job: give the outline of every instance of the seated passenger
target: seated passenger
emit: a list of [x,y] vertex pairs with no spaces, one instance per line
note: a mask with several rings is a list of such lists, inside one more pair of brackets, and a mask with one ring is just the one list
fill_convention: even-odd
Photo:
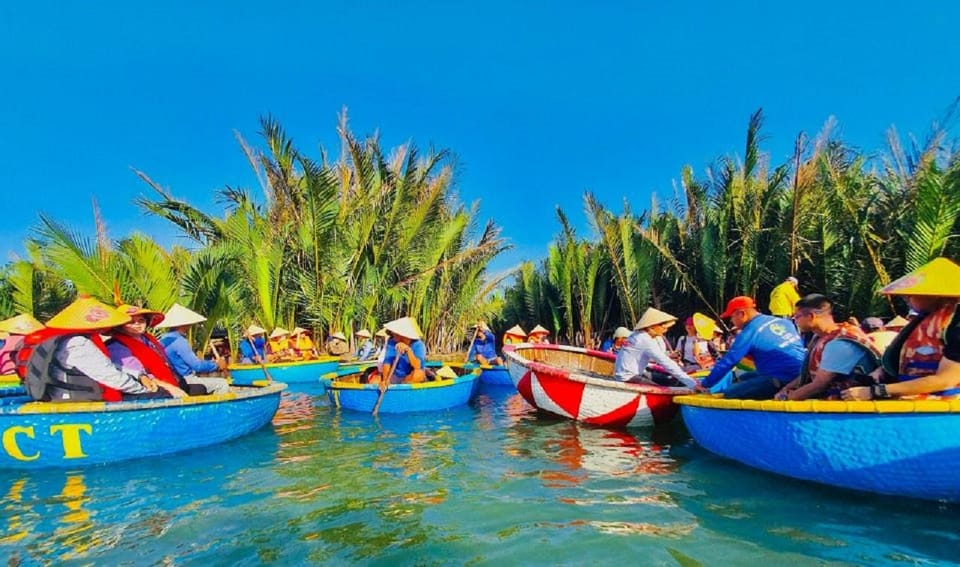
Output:
[[16,362],[14,355],[20,347],[25,336],[43,329],[44,325],[28,314],[22,314],[0,322],[0,331],[9,334],[0,350],[0,375],[10,375],[15,373]]
[[326,344],[326,352],[331,355],[336,356],[341,356],[349,352],[349,345],[345,336],[340,332],[334,332],[329,337]]
[[[664,386],[684,386],[692,388],[698,387],[696,381],[687,375],[680,366],[665,353],[656,338],[663,335],[676,321],[676,317],[653,308],[648,308],[635,327],[636,331],[629,336],[616,358],[615,367],[615,378],[620,381],[654,384]],[[654,369],[647,368],[650,363],[659,366]]]
[[907,318],[897,315],[885,324],[885,329],[892,331],[899,333],[909,322]]
[[527,335],[519,325],[514,325],[503,334],[503,345],[512,344],[518,344],[526,342]]
[[[390,336],[385,349],[385,355],[378,372],[370,376],[369,382],[374,384],[383,382],[383,377],[390,375],[390,383],[417,383],[425,381],[426,348],[421,339],[421,335],[418,327],[413,319],[408,316],[385,324],[385,329]],[[389,374],[392,367],[393,373]]]
[[257,364],[265,362],[265,349],[266,343],[265,336],[266,330],[256,325],[251,325],[245,331],[238,347],[240,364]]
[[[757,310],[754,300],[746,296],[739,296],[730,300],[721,316],[730,319],[737,332],[728,352],[716,362],[709,375],[700,382],[703,387],[712,388],[719,384],[725,397],[739,399],[771,399],[781,388],[800,374],[805,352],[802,342],[793,325],[781,318],[762,314]],[[739,376],[737,381],[731,383],[729,375],[737,364],[749,356],[756,369]]]
[[375,343],[376,349],[372,359],[377,360],[378,365],[383,363],[383,360],[386,354],[386,348],[389,337],[385,328],[377,331],[375,335]]
[[318,358],[319,354],[313,341],[310,335],[310,331],[300,327],[295,327],[291,333],[289,346],[293,351],[296,358],[302,360],[308,360]]
[[630,330],[622,326],[616,329],[613,335],[613,340],[609,352],[617,355],[623,349],[632,333]]
[[474,338],[470,347],[471,355],[468,362],[475,362],[482,365],[503,365],[503,360],[497,355],[494,335],[483,321],[479,321],[474,332]]
[[549,344],[547,337],[550,333],[547,329],[538,324],[527,336],[527,342],[533,344]]
[[181,389],[154,379],[143,373],[139,374],[124,371],[112,363],[100,333],[129,321],[129,316],[90,297],[82,296],[47,322],[47,329],[34,333],[25,339],[26,344],[35,340],[36,347],[27,362],[25,381],[29,381],[33,359],[41,353],[43,345],[52,341],[56,345],[50,365],[47,369],[47,384],[43,398],[56,402],[79,401],[101,401],[114,402],[133,399],[165,397],[182,397],[186,395]]
[[686,372],[694,372],[712,367],[714,361],[714,357],[711,350],[713,347],[708,341],[699,336],[698,332],[695,326],[693,317],[688,317],[685,321],[685,325],[686,335],[679,337],[677,344],[677,352],[680,357],[680,361],[683,367]]
[[269,362],[275,362],[289,360],[293,358],[293,352],[290,346],[289,336],[290,332],[280,327],[276,327],[269,336],[269,340],[267,344],[266,353],[266,357]]
[[882,353],[897,336],[897,332],[886,329],[882,320],[877,317],[868,317],[862,322],[861,327],[869,339],[874,343],[878,350]]
[[192,326],[198,323],[206,321],[206,317],[192,311],[178,304],[174,304],[167,312],[162,322],[155,325],[156,328],[166,328],[171,329],[160,337],[159,341],[162,345],[173,370],[189,384],[203,386],[209,394],[221,394],[229,392],[229,385],[224,378],[212,376],[197,376],[200,374],[226,370],[228,364],[226,359],[215,360],[202,360],[196,356],[186,336]]
[[376,350],[369,330],[365,329],[361,329],[354,334],[357,340],[357,345],[356,358],[360,361],[373,360],[376,354]]
[[887,384],[878,383],[869,387],[851,388],[843,392],[843,400],[866,400],[893,397],[930,394],[943,396],[960,394],[960,317],[957,307],[960,296],[960,266],[944,258],[938,258],[913,272],[893,282],[881,290],[882,295],[904,295],[910,307],[918,312],[918,316],[907,324],[883,354],[882,367],[872,374],[878,382],[895,381]]
[[781,389],[774,398],[780,400],[805,400],[810,398],[839,399],[842,390],[859,385],[854,375],[865,376],[877,368],[881,353],[860,328],[849,323],[836,323],[833,317],[832,302],[825,296],[818,294],[809,294],[797,302],[794,318],[800,333],[812,332],[814,337],[809,345],[800,375]]

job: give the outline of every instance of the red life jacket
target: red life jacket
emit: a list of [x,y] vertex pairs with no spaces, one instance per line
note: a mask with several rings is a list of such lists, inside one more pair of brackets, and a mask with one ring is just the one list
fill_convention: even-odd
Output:
[[922,321],[912,329],[908,336],[904,339],[899,352],[899,368],[898,376],[901,381],[910,380],[934,374],[937,370],[943,355],[944,342],[943,337],[954,316],[956,308],[956,303],[951,302],[924,317]]
[[[106,346],[98,333],[45,328],[26,336],[20,349],[17,353],[16,371],[26,386],[35,384],[41,396],[44,383],[56,385],[55,381],[50,376],[49,368],[51,364],[60,365],[56,360],[56,352],[63,341],[70,337],[77,336],[86,336],[109,359],[109,354]],[[95,377],[86,377],[97,383],[101,392],[102,401],[113,402],[122,401],[122,393],[97,381]],[[61,368],[65,372],[70,373],[72,369]]]
[[170,366],[163,347],[156,338],[148,333],[142,335],[143,339],[124,333],[118,332],[112,335],[113,339],[129,349],[132,355],[142,363],[147,373],[169,384],[180,387],[178,376]]
[[801,372],[801,384],[810,384],[820,365],[824,350],[828,343],[836,339],[845,340],[858,344],[866,351],[871,353],[878,362],[881,354],[874,343],[859,327],[844,322],[839,324],[835,330],[818,338],[810,347]]

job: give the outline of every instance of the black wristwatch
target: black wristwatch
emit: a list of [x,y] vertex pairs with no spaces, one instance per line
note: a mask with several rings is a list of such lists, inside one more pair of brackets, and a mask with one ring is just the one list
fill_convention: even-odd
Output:
[[871,398],[874,399],[886,399],[890,397],[887,391],[885,384],[874,384],[870,386]]

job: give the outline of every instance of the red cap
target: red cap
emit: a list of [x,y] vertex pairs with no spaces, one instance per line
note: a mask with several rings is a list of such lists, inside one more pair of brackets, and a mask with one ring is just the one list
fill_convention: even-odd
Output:
[[750,308],[757,308],[753,298],[746,296],[738,296],[733,298],[729,301],[725,310],[721,315],[722,318],[729,318],[735,311]]

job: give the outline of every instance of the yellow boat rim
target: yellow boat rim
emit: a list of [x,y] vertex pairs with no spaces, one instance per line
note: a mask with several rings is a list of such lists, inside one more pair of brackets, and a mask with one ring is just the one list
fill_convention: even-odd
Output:
[[847,401],[815,400],[793,401],[726,399],[718,395],[683,395],[672,399],[678,404],[688,406],[715,409],[799,413],[869,413],[892,414],[915,413],[960,413],[960,397],[941,398],[907,399],[868,401]]
[[[318,358],[300,361],[278,362],[268,362],[264,364],[268,369],[273,368],[301,366],[319,363],[325,363],[339,361],[340,357],[328,356]],[[262,365],[258,364],[237,364],[228,366],[228,370],[237,370],[260,369]]]

